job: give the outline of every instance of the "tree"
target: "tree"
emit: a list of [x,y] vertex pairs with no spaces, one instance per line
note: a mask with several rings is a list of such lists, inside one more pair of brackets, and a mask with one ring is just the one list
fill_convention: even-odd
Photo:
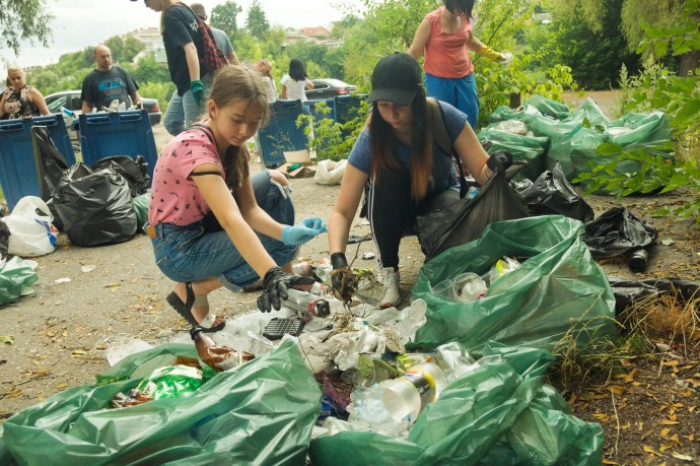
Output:
[[270,28],[270,24],[266,18],[266,15],[260,4],[259,0],[254,0],[249,9],[246,24],[247,29],[250,34],[259,39],[263,39],[264,36]]
[[[668,29],[677,28],[687,11],[692,9],[691,16],[695,26],[694,30],[697,35],[697,25],[700,21],[700,15],[697,0],[622,0],[621,9],[611,8],[609,0],[550,0],[553,18],[564,16],[576,21],[584,21],[593,32],[600,32],[602,23],[613,18],[619,22],[620,31],[624,32],[627,48],[633,52],[637,50],[645,37],[645,28],[664,28]],[[687,72],[696,68],[700,65],[700,53],[697,49],[686,51],[680,54],[680,61],[681,75],[687,76]],[[665,48],[663,54],[655,53],[657,58],[661,58],[667,53]],[[655,52],[651,49],[649,53]]]
[[210,22],[211,26],[223,30],[230,37],[235,37],[238,30],[237,27],[237,15],[242,12],[242,8],[239,5],[232,1],[228,0],[224,4],[215,6],[212,10]]
[[620,32],[620,17],[624,0],[593,0],[589,1],[567,0],[553,0],[557,5],[552,11],[552,24],[539,26],[548,32],[545,36],[537,37],[536,27],[526,32],[529,44],[535,52],[535,56],[531,64],[533,68],[550,68],[558,64],[566,64],[571,67],[571,73],[578,84],[587,89],[606,89],[617,85],[618,74],[623,64],[633,73],[639,68],[639,56],[629,51],[626,40]]
[[104,41],[104,45],[110,49],[113,62],[119,63],[123,61],[122,56],[122,52],[124,45],[124,40],[119,36],[112,36]]
[[135,56],[143,50],[145,49],[145,44],[140,40],[132,34],[127,34],[127,35],[123,43],[123,47],[120,56],[120,62],[125,63],[129,63],[133,61]]
[[11,49],[16,56],[20,51],[20,40],[37,40],[43,45],[48,47],[51,34],[49,23],[53,17],[48,11],[46,0],[0,0],[0,30],[2,38],[1,47]]

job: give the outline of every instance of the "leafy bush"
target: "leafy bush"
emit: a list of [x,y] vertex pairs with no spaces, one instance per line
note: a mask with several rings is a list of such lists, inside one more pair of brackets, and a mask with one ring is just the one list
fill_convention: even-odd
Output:
[[140,84],[139,94],[143,97],[150,98],[154,98],[158,100],[161,111],[164,114],[167,108],[170,98],[175,90],[175,86],[173,83],[153,82],[148,82]]
[[[358,137],[364,126],[368,109],[368,103],[363,100],[357,117],[341,124],[329,118],[318,119],[311,115],[302,114],[297,119],[296,124],[298,128],[304,126],[304,131],[308,141],[308,147],[316,152],[316,161],[327,159],[336,161],[347,158]],[[332,111],[325,102],[318,102],[315,107],[315,111],[322,115],[327,115]]]

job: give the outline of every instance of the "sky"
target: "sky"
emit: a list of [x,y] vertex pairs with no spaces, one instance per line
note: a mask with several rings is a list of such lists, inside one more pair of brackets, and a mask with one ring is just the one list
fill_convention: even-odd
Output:
[[[47,0],[48,7],[55,19],[50,23],[53,33],[49,48],[23,41],[19,57],[6,49],[1,49],[0,54],[11,63],[16,63],[23,67],[45,65],[57,62],[60,55],[81,50],[87,46],[95,45],[115,35],[121,35],[139,28],[158,27],[160,14],[148,9],[142,0],[133,2],[126,0]],[[273,25],[296,28],[311,26],[328,26],[331,22],[341,19],[342,15],[335,7],[337,1],[325,0],[259,0],[269,22]],[[244,11],[237,16],[238,28],[244,27],[248,9],[253,0],[234,0]],[[198,0],[206,8],[208,15],[214,7],[225,2],[225,0]],[[0,65],[3,77],[5,66]],[[197,0],[184,0],[192,2]]]

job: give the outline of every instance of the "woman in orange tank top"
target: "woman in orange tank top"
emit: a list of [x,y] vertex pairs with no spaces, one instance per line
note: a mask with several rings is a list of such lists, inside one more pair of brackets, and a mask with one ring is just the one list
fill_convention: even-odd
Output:
[[417,59],[424,53],[425,84],[428,96],[449,103],[465,113],[472,128],[476,130],[479,106],[475,80],[473,74],[473,67],[467,49],[472,50],[494,61],[501,62],[506,61],[506,57],[484,45],[472,32],[472,13],[475,0],[444,0],[444,6],[437,9],[426,15],[418,28],[408,53]]

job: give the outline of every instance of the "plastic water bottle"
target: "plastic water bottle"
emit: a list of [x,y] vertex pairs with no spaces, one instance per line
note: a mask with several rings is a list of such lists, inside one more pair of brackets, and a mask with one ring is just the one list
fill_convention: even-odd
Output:
[[330,306],[327,300],[322,297],[312,293],[294,289],[288,289],[288,299],[283,301],[284,305],[292,309],[298,313],[301,320],[310,320],[312,315],[320,317],[327,317],[330,313]]
[[412,366],[404,375],[398,378],[387,380],[362,392],[359,399],[355,401],[354,413],[360,420],[368,422],[384,422],[388,420],[398,422],[405,420],[414,423],[422,409],[428,404],[438,399],[441,392],[447,384],[447,378],[442,369],[432,362],[427,362]]

